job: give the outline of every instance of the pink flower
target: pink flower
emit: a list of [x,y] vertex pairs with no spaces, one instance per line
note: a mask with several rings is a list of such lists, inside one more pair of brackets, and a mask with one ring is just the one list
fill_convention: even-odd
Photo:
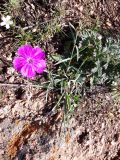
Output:
[[18,71],[22,73],[21,74],[25,77],[31,78],[35,76],[37,74],[35,73],[40,73],[44,72],[44,71],[46,67],[45,53],[43,52],[41,48],[37,47],[33,48],[31,45],[27,44],[26,45],[22,45],[22,46],[18,48],[17,54],[18,56],[14,58],[13,63],[14,68]]

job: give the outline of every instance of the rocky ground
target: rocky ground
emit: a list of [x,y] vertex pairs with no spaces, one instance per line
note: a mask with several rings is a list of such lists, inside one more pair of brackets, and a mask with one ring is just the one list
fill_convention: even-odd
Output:
[[36,160],[42,159],[43,160],[83,160],[89,159],[90,160],[119,160],[120,156],[120,126],[120,101],[116,99],[109,93],[104,90],[100,92],[90,94],[85,97],[81,102],[79,107],[77,107],[73,115],[69,115],[63,122],[63,111],[61,110],[56,111],[48,110],[48,108],[45,104],[44,93],[41,93],[41,96],[37,96],[35,99],[35,94],[39,92],[35,90],[29,90],[29,93],[26,91],[21,99],[16,98],[14,94],[15,90],[9,89],[6,93],[4,98],[7,101],[2,101],[2,106],[0,109],[0,121],[1,119],[0,128],[0,160],[4,159],[27,160],[31,159]]

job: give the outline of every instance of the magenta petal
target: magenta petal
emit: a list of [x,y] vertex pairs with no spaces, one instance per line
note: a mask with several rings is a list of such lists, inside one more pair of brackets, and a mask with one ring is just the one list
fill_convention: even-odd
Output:
[[34,67],[36,72],[39,73],[45,72],[44,71],[46,67],[46,61],[44,60],[38,60],[40,61],[35,61],[33,64]]
[[16,70],[20,71],[23,66],[24,66],[26,62],[24,58],[22,57],[15,57],[13,61],[13,65]]
[[37,47],[36,46],[33,50],[33,58],[40,60],[40,59],[44,59],[45,58],[45,54],[42,50],[41,48]]
[[35,74],[36,74],[34,69],[32,65],[30,64],[26,64],[22,67],[21,72],[21,74],[25,77],[31,78],[35,76]]
[[27,44],[26,45],[22,45],[21,48],[20,46],[17,52],[18,55],[24,57],[25,58],[29,56],[31,57],[32,56],[32,52],[33,48],[31,45]]

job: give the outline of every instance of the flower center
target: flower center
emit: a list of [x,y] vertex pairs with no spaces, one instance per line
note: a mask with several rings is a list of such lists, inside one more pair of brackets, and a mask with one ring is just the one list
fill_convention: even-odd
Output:
[[27,58],[27,62],[30,63],[34,62],[33,61],[31,58]]

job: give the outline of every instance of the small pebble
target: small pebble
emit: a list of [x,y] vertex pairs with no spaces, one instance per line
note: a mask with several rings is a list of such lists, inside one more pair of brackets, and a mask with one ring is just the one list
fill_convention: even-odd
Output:
[[4,154],[4,150],[0,149],[0,155],[3,155]]

